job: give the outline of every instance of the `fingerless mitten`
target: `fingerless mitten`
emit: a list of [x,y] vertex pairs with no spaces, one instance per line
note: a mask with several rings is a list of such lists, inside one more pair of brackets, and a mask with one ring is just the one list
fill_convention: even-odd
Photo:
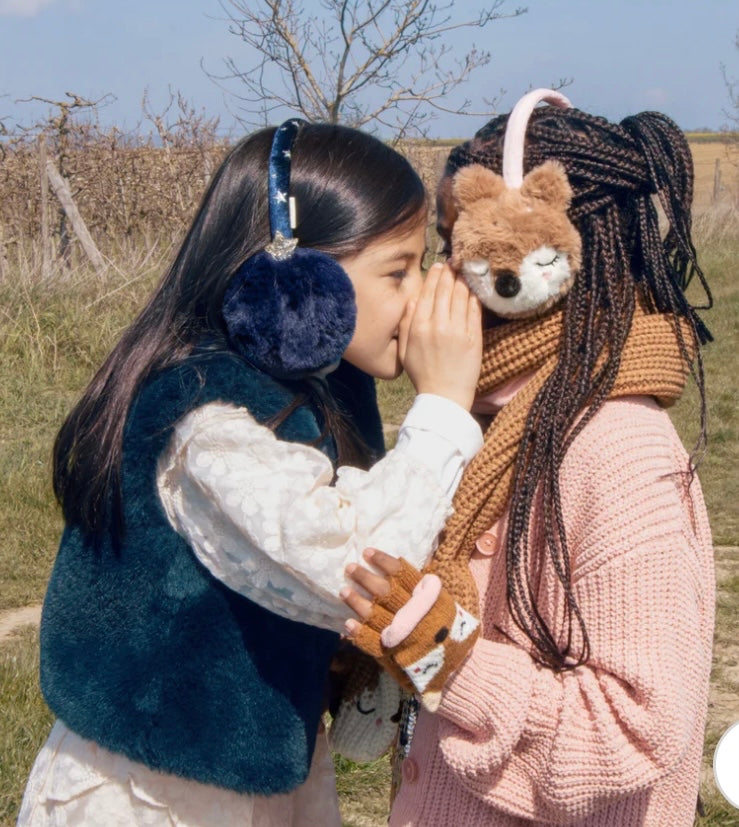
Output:
[[401,558],[401,568],[396,574],[388,576],[390,591],[386,596],[375,598],[371,613],[352,640],[356,646],[375,657],[400,685],[418,693],[424,706],[433,712],[439,706],[441,689],[448,678],[460,665],[473,645],[479,633],[479,621],[455,602],[451,595],[444,589],[438,576],[431,574],[424,575]]

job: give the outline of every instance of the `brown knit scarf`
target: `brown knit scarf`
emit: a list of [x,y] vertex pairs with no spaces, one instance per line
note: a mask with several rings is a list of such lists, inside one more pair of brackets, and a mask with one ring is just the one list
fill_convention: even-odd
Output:
[[[476,614],[479,610],[477,592],[468,564],[477,539],[503,515],[510,497],[513,472],[528,413],[535,398],[556,366],[563,323],[563,310],[557,309],[546,317],[512,322],[485,332],[482,367],[477,395],[483,395],[517,376],[533,372],[532,378],[495,417],[485,434],[484,446],[468,467],[454,498],[454,513],[446,525],[441,544],[428,568],[439,575],[446,587],[465,608]],[[681,353],[673,316],[646,313],[637,307],[621,358],[619,371],[609,398],[637,394],[654,396],[665,407],[675,402],[684,388],[688,367]],[[686,324],[683,329],[683,340],[690,349],[692,339]]]

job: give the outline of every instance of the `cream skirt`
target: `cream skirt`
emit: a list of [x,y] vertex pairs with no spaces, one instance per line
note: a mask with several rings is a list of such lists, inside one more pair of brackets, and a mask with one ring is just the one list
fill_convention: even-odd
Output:
[[21,827],[130,827],[134,825],[157,827],[297,827],[337,827],[341,825],[332,758],[328,749],[325,731],[319,732],[309,776],[305,783],[290,793],[266,797],[247,795],[152,770],[79,737],[57,721],[33,766],[25,792],[17,824]]

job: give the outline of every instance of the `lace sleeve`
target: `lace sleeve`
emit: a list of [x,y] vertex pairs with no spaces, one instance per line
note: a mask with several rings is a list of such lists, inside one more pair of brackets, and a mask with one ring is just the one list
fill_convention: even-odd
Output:
[[[345,583],[344,570],[348,563],[360,561],[363,549],[370,545],[407,558],[413,565],[422,566],[433,551],[435,540],[451,510],[451,498],[469,450],[452,449],[448,437],[437,436],[437,451],[445,460],[417,459],[419,440],[427,457],[431,431],[410,427],[398,446],[368,471],[347,467],[340,468],[332,486],[333,469],[328,458],[312,446],[278,440],[270,429],[258,424],[245,409],[222,403],[212,403],[193,411],[177,424],[171,443],[159,460],[157,479],[159,494],[171,525],[187,540],[202,563],[226,585],[267,608],[288,618],[339,631],[348,612],[337,593]],[[454,455],[459,473],[448,473]]]

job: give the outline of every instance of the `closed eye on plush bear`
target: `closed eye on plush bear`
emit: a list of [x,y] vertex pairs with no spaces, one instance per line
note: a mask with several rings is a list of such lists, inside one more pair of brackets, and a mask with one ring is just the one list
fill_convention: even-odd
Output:
[[556,255],[551,259],[551,261],[543,263],[541,262],[536,262],[537,266],[541,267],[545,267],[554,265],[559,259],[560,258],[558,254],[554,254]]

